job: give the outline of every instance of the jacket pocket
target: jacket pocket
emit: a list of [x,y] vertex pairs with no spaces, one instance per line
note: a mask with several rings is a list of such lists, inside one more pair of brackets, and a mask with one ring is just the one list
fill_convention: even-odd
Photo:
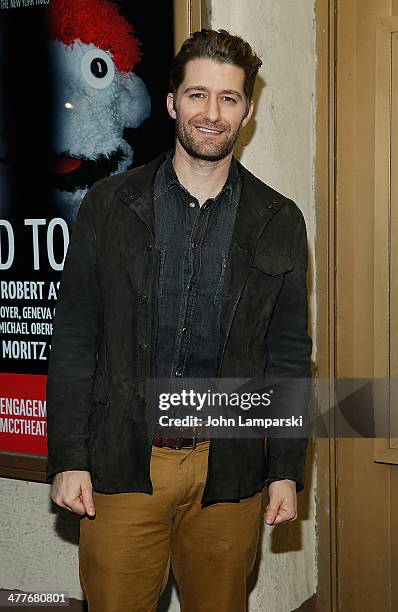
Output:
[[254,259],[252,267],[261,271],[269,275],[274,276],[291,271],[293,267],[290,255],[281,253],[266,252],[264,251],[256,253]]

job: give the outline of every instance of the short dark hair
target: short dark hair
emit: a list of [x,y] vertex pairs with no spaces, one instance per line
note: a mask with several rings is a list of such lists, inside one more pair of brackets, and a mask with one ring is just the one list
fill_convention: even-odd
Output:
[[247,109],[253,94],[255,80],[262,61],[253,50],[249,43],[239,36],[234,35],[223,29],[217,30],[203,29],[192,34],[183,44],[180,50],[172,61],[169,74],[169,92],[175,93],[185,77],[185,66],[191,60],[201,58],[211,59],[216,62],[232,64],[243,69],[245,74],[244,83],[244,91],[246,98]]

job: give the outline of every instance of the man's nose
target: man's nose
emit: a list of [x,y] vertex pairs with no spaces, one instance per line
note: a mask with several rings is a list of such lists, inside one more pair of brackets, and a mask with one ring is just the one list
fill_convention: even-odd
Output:
[[220,118],[220,112],[219,101],[217,96],[209,96],[206,104],[205,111],[205,115],[208,120],[212,122],[217,122]]

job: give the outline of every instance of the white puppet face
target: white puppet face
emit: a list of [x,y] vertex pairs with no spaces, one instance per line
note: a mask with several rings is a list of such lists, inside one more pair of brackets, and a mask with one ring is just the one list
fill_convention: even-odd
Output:
[[130,167],[133,161],[133,150],[123,137],[124,128],[136,128],[149,116],[151,107],[149,94],[142,80],[132,72],[118,71],[109,52],[100,49],[91,43],[86,44],[78,40],[68,45],[58,41],[52,41],[51,46],[57,74],[54,104],[55,108],[54,142],[53,146],[56,156],[55,180],[56,200],[69,222],[74,220],[82,198],[87,189],[97,180],[107,175],[122,171]]

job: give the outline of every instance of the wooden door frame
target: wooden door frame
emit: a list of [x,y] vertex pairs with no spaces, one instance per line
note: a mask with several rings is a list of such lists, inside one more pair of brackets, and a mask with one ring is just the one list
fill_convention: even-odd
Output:
[[193,32],[209,26],[209,8],[206,0],[174,0],[174,42],[175,52],[177,53],[185,39],[189,37]]
[[[336,16],[337,4],[336,0],[315,0],[316,47],[317,59],[316,86],[316,140],[315,183],[315,206],[316,226],[315,249],[316,301],[317,306],[316,327],[316,376],[331,380],[328,402],[330,406],[334,390],[332,385],[335,375],[335,238],[336,220],[335,216],[336,168],[335,160],[336,138]],[[337,554],[336,521],[336,440],[331,434],[330,438],[318,438],[315,445],[317,472],[317,501],[316,514],[317,536],[317,557],[318,579],[316,602],[317,610],[324,612],[337,612]],[[329,432],[333,433],[333,425],[331,421]]]

